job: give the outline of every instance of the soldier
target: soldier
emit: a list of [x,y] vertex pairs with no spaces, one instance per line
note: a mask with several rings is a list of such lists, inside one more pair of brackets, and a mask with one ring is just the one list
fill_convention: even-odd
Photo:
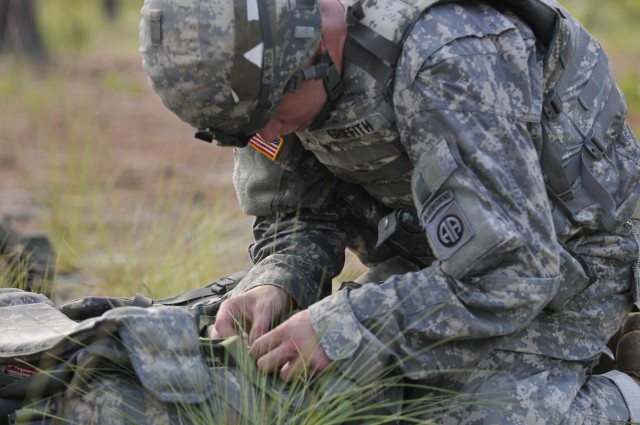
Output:
[[[250,254],[255,264],[222,307],[210,335],[219,339],[246,331],[251,352],[262,371],[279,371],[284,379],[333,367],[357,383],[373,382],[389,369],[418,386],[481,397],[483,402],[460,403],[452,409],[424,417],[446,423],[606,423],[639,419],[640,387],[628,375],[639,377],[639,351],[629,352],[640,335],[638,316],[632,316],[621,342],[626,354],[618,368],[629,373],[591,374],[608,341],[640,298],[637,266],[639,249],[634,214],[640,191],[639,147],[625,121],[626,107],[601,46],[554,0],[468,2],[371,0],[145,0],[141,30],[143,64],[155,91],[170,110],[197,129],[196,137],[235,148],[234,184],[243,211],[256,217]],[[341,271],[347,246],[370,268],[355,284],[331,295],[331,279]],[[421,397],[420,389],[405,390],[405,398]],[[300,310],[276,327],[273,319]]]

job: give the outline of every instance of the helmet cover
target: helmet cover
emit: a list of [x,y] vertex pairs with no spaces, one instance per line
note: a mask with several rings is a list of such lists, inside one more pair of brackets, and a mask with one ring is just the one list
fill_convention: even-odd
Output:
[[140,48],[143,64],[151,85],[166,107],[184,121],[196,128],[210,128],[222,133],[249,135],[264,126],[277,107],[291,76],[305,65],[317,50],[321,33],[321,13],[316,0],[144,0],[140,29]]

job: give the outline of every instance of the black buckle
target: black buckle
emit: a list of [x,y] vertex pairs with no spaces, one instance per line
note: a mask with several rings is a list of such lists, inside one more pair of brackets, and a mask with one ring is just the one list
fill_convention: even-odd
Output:
[[584,146],[594,158],[599,159],[604,155],[607,149],[607,146],[601,138],[600,134],[592,128],[587,134],[584,141]]
[[290,78],[285,87],[285,92],[298,92],[305,81],[325,79],[328,74],[329,66],[327,62],[322,61],[322,55],[319,60],[315,62],[310,66],[299,70],[293,75]]
[[399,209],[393,211],[381,219],[378,224],[378,240],[376,246],[378,247],[393,236],[400,232],[413,235],[422,234],[423,230],[419,220],[415,213],[413,211],[405,209]]
[[546,116],[549,120],[554,120],[562,111],[562,102],[556,91],[552,90],[551,92],[544,101],[543,106],[543,111]]
[[323,80],[324,85],[330,101],[333,102],[341,95],[344,90],[340,74],[336,71],[335,66],[327,51],[321,54],[311,66],[299,70],[290,78],[285,87],[285,92],[297,92],[305,81],[314,80]]
[[253,134],[248,136],[236,134],[237,135],[231,135],[209,128],[197,129],[194,136],[198,139],[210,143],[215,139],[218,146],[225,147],[237,147],[242,148],[246,146],[251,138],[254,136]]
[[194,136],[198,139],[204,141],[211,144],[215,137],[213,132],[212,132],[208,129],[198,129],[195,134]]

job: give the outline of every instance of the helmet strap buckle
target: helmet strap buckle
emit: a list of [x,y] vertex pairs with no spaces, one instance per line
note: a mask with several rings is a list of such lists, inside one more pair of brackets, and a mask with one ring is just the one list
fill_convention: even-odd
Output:
[[340,75],[337,71],[334,63],[326,49],[318,56],[316,61],[310,66],[297,71],[288,81],[285,88],[286,92],[298,92],[305,81],[316,80],[323,80],[324,85],[330,101],[334,101],[343,93],[343,86]]

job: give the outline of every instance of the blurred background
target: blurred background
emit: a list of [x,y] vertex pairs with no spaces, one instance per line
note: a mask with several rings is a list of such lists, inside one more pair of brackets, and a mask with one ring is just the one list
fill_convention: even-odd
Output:
[[[147,84],[138,50],[138,22],[142,0],[0,0],[0,223],[26,236],[45,235],[54,251],[49,251],[55,266],[47,271],[56,303],[86,295],[132,296],[137,292],[157,298],[171,295],[205,284],[218,277],[251,266],[246,248],[251,239],[251,219],[241,215],[232,188],[232,152],[193,139],[193,130],[165,109]],[[563,0],[565,4],[605,46],[629,105],[632,127],[640,133],[640,0],[616,0],[610,3],[592,0]],[[24,285],[25,273],[16,272],[16,265],[0,254],[0,287]],[[352,257],[342,278],[350,279],[363,269]]]

